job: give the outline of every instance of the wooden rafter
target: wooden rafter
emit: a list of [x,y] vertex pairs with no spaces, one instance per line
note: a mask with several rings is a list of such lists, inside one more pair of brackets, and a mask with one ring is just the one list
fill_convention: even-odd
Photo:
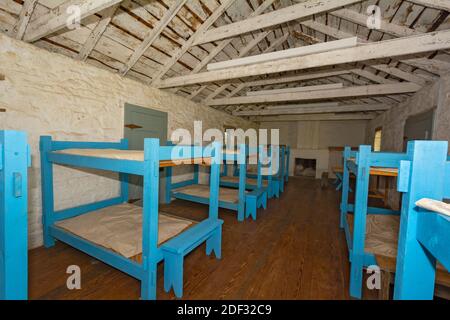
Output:
[[450,30],[445,30],[417,36],[407,37],[371,43],[351,48],[332,51],[296,58],[284,59],[247,66],[207,72],[201,73],[194,75],[183,76],[167,79],[159,84],[159,88],[165,88],[232,79],[289,71],[351,63],[375,59],[387,58],[409,54],[416,54],[450,48]]
[[21,11],[20,12],[19,19],[14,27],[13,31],[14,35],[15,38],[20,40],[22,39],[29,24],[29,22],[36,6],[37,2],[37,0],[25,0]]
[[291,21],[301,19],[316,14],[336,9],[340,7],[361,2],[363,0],[308,0],[308,1],[270,12],[260,16],[251,18],[238,22],[209,30],[203,36],[198,38],[193,45],[197,45],[237,36],[242,34],[278,25]]
[[362,105],[341,105],[334,107],[305,107],[299,106],[295,108],[285,109],[260,110],[248,111],[239,111],[233,112],[233,115],[240,116],[256,116],[283,115],[313,114],[326,113],[358,112],[379,111],[384,111],[390,109],[390,105],[380,104],[364,104]]
[[92,31],[76,58],[79,60],[85,61],[91,53],[102,36],[113,17],[117,9],[120,4],[117,4],[108,8],[107,8],[100,13],[102,17],[95,27]]
[[25,34],[24,41],[32,42],[66,27],[73,13],[66,10],[71,6],[78,6],[80,11],[80,19],[82,19],[105,9],[122,1],[122,0],[71,0],[63,3],[59,6],[48,13],[37,18],[30,23]]
[[161,19],[147,35],[137,49],[136,49],[127,62],[120,71],[122,75],[125,75],[136,63],[139,59],[145,52],[154,42],[160,35],[163,31],[176,15],[182,7],[183,7],[187,0],[179,0],[174,2],[172,6],[169,8]]
[[178,61],[192,46],[195,41],[198,37],[202,37],[208,28],[213,25],[216,21],[236,0],[225,0],[197,30],[188,40],[184,42],[183,46],[177,50],[172,55],[171,59],[165,63],[161,70],[155,75],[153,82],[155,84],[159,83],[162,78]]
[[358,86],[335,89],[314,91],[293,93],[287,93],[271,95],[251,96],[247,96],[231,98],[214,99],[214,100],[208,102],[209,106],[233,105],[268,103],[295,101],[306,101],[355,97],[367,97],[371,96],[395,94],[409,93],[418,91],[421,87],[412,83],[396,83],[398,84]]

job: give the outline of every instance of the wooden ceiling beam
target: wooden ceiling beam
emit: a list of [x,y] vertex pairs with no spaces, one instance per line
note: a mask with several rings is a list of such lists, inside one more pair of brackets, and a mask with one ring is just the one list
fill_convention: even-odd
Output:
[[287,93],[271,95],[255,96],[248,96],[229,98],[215,99],[211,101],[207,101],[207,104],[211,106],[231,105],[252,104],[258,104],[293,101],[306,101],[321,100],[341,98],[349,98],[377,96],[381,95],[398,94],[417,92],[421,87],[413,83],[398,83],[396,84],[385,84],[361,86],[347,87],[339,89],[335,89],[293,93]]
[[171,58],[166,62],[164,64],[160,71],[154,76],[152,83],[156,85],[160,82],[162,78],[181,58],[193,45],[196,39],[203,36],[207,29],[209,29],[236,0],[225,0],[208,18],[189,38],[184,44],[173,53],[171,53]]
[[22,40],[26,30],[29,24],[29,22],[36,6],[38,0],[25,0],[19,15],[19,19],[13,29],[13,34],[16,39],[21,40]]
[[171,7],[167,10],[162,18],[158,22],[154,27],[154,28],[150,30],[141,43],[131,56],[128,61],[119,72],[124,75],[134,66],[139,59],[147,50],[161,34],[163,31],[177,14],[182,7],[183,7],[187,0],[178,0],[173,3]]
[[306,121],[333,121],[356,120],[369,120],[374,119],[377,115],[376,113],[366,114],[357,114],[359,113],[351,114],[335,114],[332,113],[328,114],[318,114],[296,115],[290,115],[268,116],[258,116],[249,118],[250,121],[259,122],[283,122]]
[[120,4],[115,5],[110,7],[104,10],[100,13],[102,17],[92,31],[82,48],[79,52],[76,58],[78,60],[85,61],[89,56],[102,36],[113,17],[116,11]]
[[233,115],[238,116],[259,116],[282,115],[293,115],[308,114],[331,113],[356,112],[381,111],[385,111],[391,108],[389,105],[381,104],[364,104],[360,105],[343,105],[328,107],[307,107],[299,106],[295,108],[283,109],[262,110],[246,111],[237,111],[233,112]]
[[32,42],[39,40],[41,38],[67,27],[67,24],[70,20],[73,13],[66,10],[71,6],[77,6],[80,10],[80,19],[82,19],[121,2],[123,0],[69,0],[71,1],[66,1],[48,13],[37,18],[30,22],[26,31],[24,38],[25,41]]
[[408,0],[408,1],[418,5],[422,5],[423,6],[432,8],[440,10],[444,10],[450,12],[450,2],[447,0]]
[[308,1],[270,12],[257,17],[248,18],[248,19],[208,30],[203,36],[198,38],[194,43],[194,45],[198,45],[233,37],[254,31],[282,24],[287,22],[304,18],[312,15],[337,9],[344,6],[362,2],[362,0],[308,0]]
[[417,36],[406,37],[383,41],[370,43],[351,48],[343,49],[300,57],[283,59],[246,66],[200,73],[195,75],[189,75],[170,78],[163,81],[159,84],[159,88],[165,88],[234,79],[260,75],[312,68],[337,65],[377,59],[389,58],[403,55],[424,53],[434,51],[450,48],[450,30],[445,30]]

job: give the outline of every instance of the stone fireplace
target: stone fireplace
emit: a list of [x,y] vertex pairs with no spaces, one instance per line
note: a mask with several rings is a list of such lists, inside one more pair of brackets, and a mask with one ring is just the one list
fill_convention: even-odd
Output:
[[315,177],[316,177],[317,161],[316,159],[295,158],[294,176]]

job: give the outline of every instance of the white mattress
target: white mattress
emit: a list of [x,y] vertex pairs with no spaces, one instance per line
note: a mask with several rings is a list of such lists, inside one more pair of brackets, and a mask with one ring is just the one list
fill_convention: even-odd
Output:
[[418,206],[427,210],[439,213],[450,217],[450,204],[448,204],[444,202],[426,198],[423,198],[416,202],[416,206]]
[[[142,253],[142,208],[132,204],[125,203],[118,205],[112,206],[69,219],[57,222],[55,225],[60,228],[82,238],[100,246],[113,251],[127,258],[134,257]],[[176,217],[160,212],[159,217],[158,244],[165,242],[177,235],[194,224],[194,221],[189,220]]]

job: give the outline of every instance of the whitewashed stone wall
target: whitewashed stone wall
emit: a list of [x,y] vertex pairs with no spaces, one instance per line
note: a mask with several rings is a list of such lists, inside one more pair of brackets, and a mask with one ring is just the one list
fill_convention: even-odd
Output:
[[[432,136],[433,140],[445,140],[450,142],[450,74],[441,77],[435,83],[431,83],[416,93],[409,99],[385,112],[370,122],[368,126],[366,144],[373,144],[375,131],[378,127],[382,127],[382,144],[381,142],[382,151],[402,152],[403,146],[404,128],[406,121],[410,116],[420,114],[436,107],[433,132]],[[391,188],[394,192],[390,192],[389,204],[394,208],[399,208],[399,195],[395,190],[396,184],[392,182]]]
[[[192,131],[194,120],[203,120],[203,129],[214,128],[223,129],[224,124],[244,128],[254,127],[254,124],[180,97],[100,69],[10,38],[0,33],[0,73],[5,75],[5,81],[0,81],[0,107],[7,111],[0,113],[0,129],[23,130],[27,132],[32,152],[32,167],[29,171],[30,176],[29,191],[29,222],[30,248],[42,245],[39,140],[40,135],[51,135],[54,139],[86,141],[117,141],[123,137],[124,103],[129,103],[168,112],[169,138],[172,131],[178,128],[184,128]],[[109,198],[118,194],[119,186],[115,175],[109,174],[98,175],[88,171],[69,168],[55,167],[55,197],[56,209],[60,209]]]

